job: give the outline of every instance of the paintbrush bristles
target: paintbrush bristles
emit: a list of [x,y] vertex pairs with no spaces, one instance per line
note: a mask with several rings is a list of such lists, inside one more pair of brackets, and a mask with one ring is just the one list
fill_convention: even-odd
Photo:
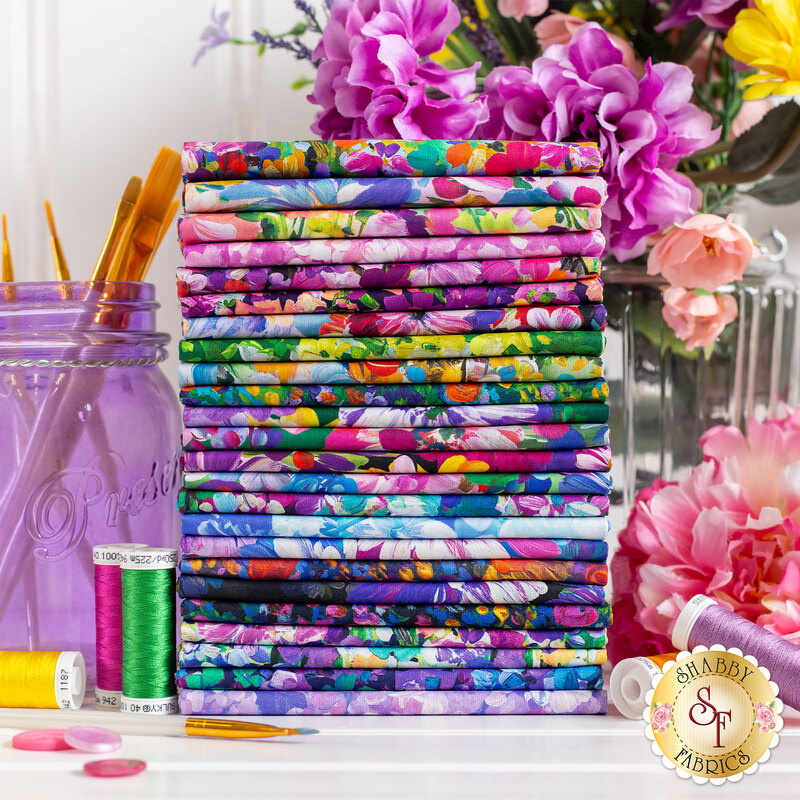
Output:
[[113,219],[91,277],[91,281],[110,280],[110,268],[121,242],[126,223],[134,209],[142,188],[142,178],[134,175],[129,180],[115,212]]
[[7,221],[6,215],[2,213],[2,232],[3,236],[2,247],[2,271],[0,275],[0,281],[4,283],[9,283],[14,281],[14,276],[9,242],[8,238]]
[[48,199],[44,199],[44,205],[51,236],[51,246],[53,257],[56,276],[57,281],[70,281],[70,274],[62,248],[58,237],[51,205]]

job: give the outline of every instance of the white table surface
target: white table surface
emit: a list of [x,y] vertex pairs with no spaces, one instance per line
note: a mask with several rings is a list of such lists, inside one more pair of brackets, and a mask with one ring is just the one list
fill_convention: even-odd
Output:
[[[254,742],[124,735],[122,750],[110,756],[145,759],[148,769],[136,777],[98,780],[82,773],[83,762],[101,757],[66,751],[50,753],[21,752],[11,748],[10,741],[15,730],[0,727],[0,799],[81,798],[213,800],[244,800],[290,798],[388,800],[392,798],[435,800],[497,800],[501,798],[617,799],[646,800],[723,796],[727,798],[797,798],[800,794],[800,714],[786,712],[786,725],[770,761],[760,766],[758,773],[723,788],[695,785],[666,770],[652,753],[643,733],[644,723],[626,720],[613,710],[605,717],[363,717],[359,718],[327,717],[250,718],[270,724],[315,727],[321,731],[319,735]],[[63,713],[63,726],[95,720],[80,711]]]

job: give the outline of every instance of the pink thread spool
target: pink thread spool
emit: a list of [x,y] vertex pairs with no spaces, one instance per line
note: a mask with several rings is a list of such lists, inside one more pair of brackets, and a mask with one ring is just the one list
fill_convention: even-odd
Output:
[[672,645],[681,650],[690,650],[699,645],[709,647],[718,644],[728,649],[737,647],[745,655],[753,655],[757,660],[759,665],[769,670],[771,679],[778,685],[783,702],[800,711],[800,647],[720,606],[712,599],[702,595],[695,595],[686,605],[676,620],[672,636]]
[[95,569],[96,639],[97,685],[95,692],[95,704],[103,709],[119,710],[122,690],[122,626],[121,575],[120,564],[123,552],[145,548],[143,544],[120,543],[93,547],[93,561]]

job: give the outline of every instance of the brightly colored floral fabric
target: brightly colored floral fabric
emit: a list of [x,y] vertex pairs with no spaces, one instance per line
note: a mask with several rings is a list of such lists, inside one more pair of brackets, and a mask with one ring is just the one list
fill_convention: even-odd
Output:
[[243,407],[278,406],[308,406],[312,407],[341,406],[413,407],[420,406],[443,406],[607,401],[608,395],[608,384],[602,380],[526,384],[514,383],[458,383],[442,384],[346,386],[336,385],[289,385],[187,386],[181,390],[181,402],[186,406],[220,406]]
[[317,626],[247,625],[230,623],[184,622],[181,627],[181,638],[183,642],[239,645],[369,647],[396,646],[409,647],[486,648],[519,649],[603,648],[608,640],[604,629],[516,630],[487,630],[476,628],[446,628],[424,627],[396,628],[389,626]]
[[568,255],[600,257],[605,249],[605,238],[599,230],[579,232],[499,235],[482,235],[357,239],[313,239],[294,241],[271,241],[189,244],[184,246],[184,266],[191,268],[232,268],[299,265],[379,263],[457,261],[557,257]]
[[238,142],[234,141],[185,142],[182,155],[182,170],[185,182],[211,180],[238,180],[255,178],[368,177],[464,175],[557,175],[570,174],[591,175],[598,172],[602,164],[602,156],[596,145],[552,142],[457,140],[436,140],[416,141],[364,139],[360,140]]
[[235,292],[257,292],[266,290],[293,289],[313,290],[318,289],[399,288],[563,281],[594,276],[600,273],[600,259],[578,256],[545,258],[496,259],[481,261],[416,262],[404,263],[299,265],[292,267],[258,267],[238,269],[201,269],[181,268],[177,270],[178,294],[182,296]]
[[217,600],[183,599],[181,606],[182,617],[187,620],[252,624],[331,625],[389,625],[397,627],[437,626],[456,627],[477,627],[491,629],[542,629],[586,627],[607,627],[612,623],[611,608],[608,604],[499,605],[495,604],[475,605],[356,604],[348,605],[311,603],[299,604],[273,603],[269,604],[233,602]]
[[563,205],[567,206],[600,207],[606,199],[606,182],[599,176],[477,176],[318,178],[314,179],[296,178],[198,182],[186,184],[184,190],[184,210],[191,214],[228,212],[296,210],[326,208],[330,209],[422,207],[531,206]]
[[383,691],[510,690],[538,690],[601,689],[603,685],[602,666],[520,669],[381,669],[227,668],[199,668],[179,670],[176,677],[177,686],[182,689],[227,689],[257,691],[277,690],[332,691],[372,690]]
[[183,555],[198,558],[219,558],[365,560],[386,561],[390,560],[515,559],[578,560],[604,562],[608,554],[608,542],[576,539],[416,539],[381,540],[359,539],[318,539],[216,536],[182,536],[180,549]]
[[185,715],[391,715],[527,715],[560,714],[606,714],[607,698],[605,692],[572,690],[550,691],[402,691],[398,692],[378,691],[367,692],[331,691],[312,692],[292,691],[208,691],[181,689],[178,698],[179,712]]
[[308,473],[251,472],[185,472],[183,482],[184,488],[205,491],[328,493],[385,495],[454,495],[541,494],[609,494],[612,488],[609,473],[595,472],[502,473],[398,474],[348,474],[332,475]]
[[284,580],[411,581],[530,580],[560,581],[566,583],[606,585],[608,577],[607,565],[588,562],[573,561],[514,559],[443,561],[388,561],[297,559],[184,559],[179,563],[182,574],[257,580]]
[[417,518],[308,516],[297,516],[231,513],[227,514],[186,514],[181,516],[181,532],[186,535],[233,537],[281,537],[331,539],[421,540],[432,539],[488,539],[571,538],[585,540],[605,540],[609,530],[608,520],[604,517],[539,517],[533,522],[522,517],[446,518],[421,517]]

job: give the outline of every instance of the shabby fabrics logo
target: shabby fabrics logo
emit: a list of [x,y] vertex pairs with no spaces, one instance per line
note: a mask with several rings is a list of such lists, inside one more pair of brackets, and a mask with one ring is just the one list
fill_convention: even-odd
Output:
[[646,695],[648,705],[643,714],[646,723],[645,734],[653,743],[652,748],[668,769],[675,769],[680,777],[691,778],[697,783],[723,784],[727,780],[735,782],[757,770],[758,764],[769,759],[771,749],[778,745],[783,703],[777,698],[778,688],[765,668],[759,666],[753,656],[745,656],[737,649],[726,650],[719,644],[711,648],[697,647],[691,652],[682,652],[662,666],[662,674],[653,678],[653,689]]

